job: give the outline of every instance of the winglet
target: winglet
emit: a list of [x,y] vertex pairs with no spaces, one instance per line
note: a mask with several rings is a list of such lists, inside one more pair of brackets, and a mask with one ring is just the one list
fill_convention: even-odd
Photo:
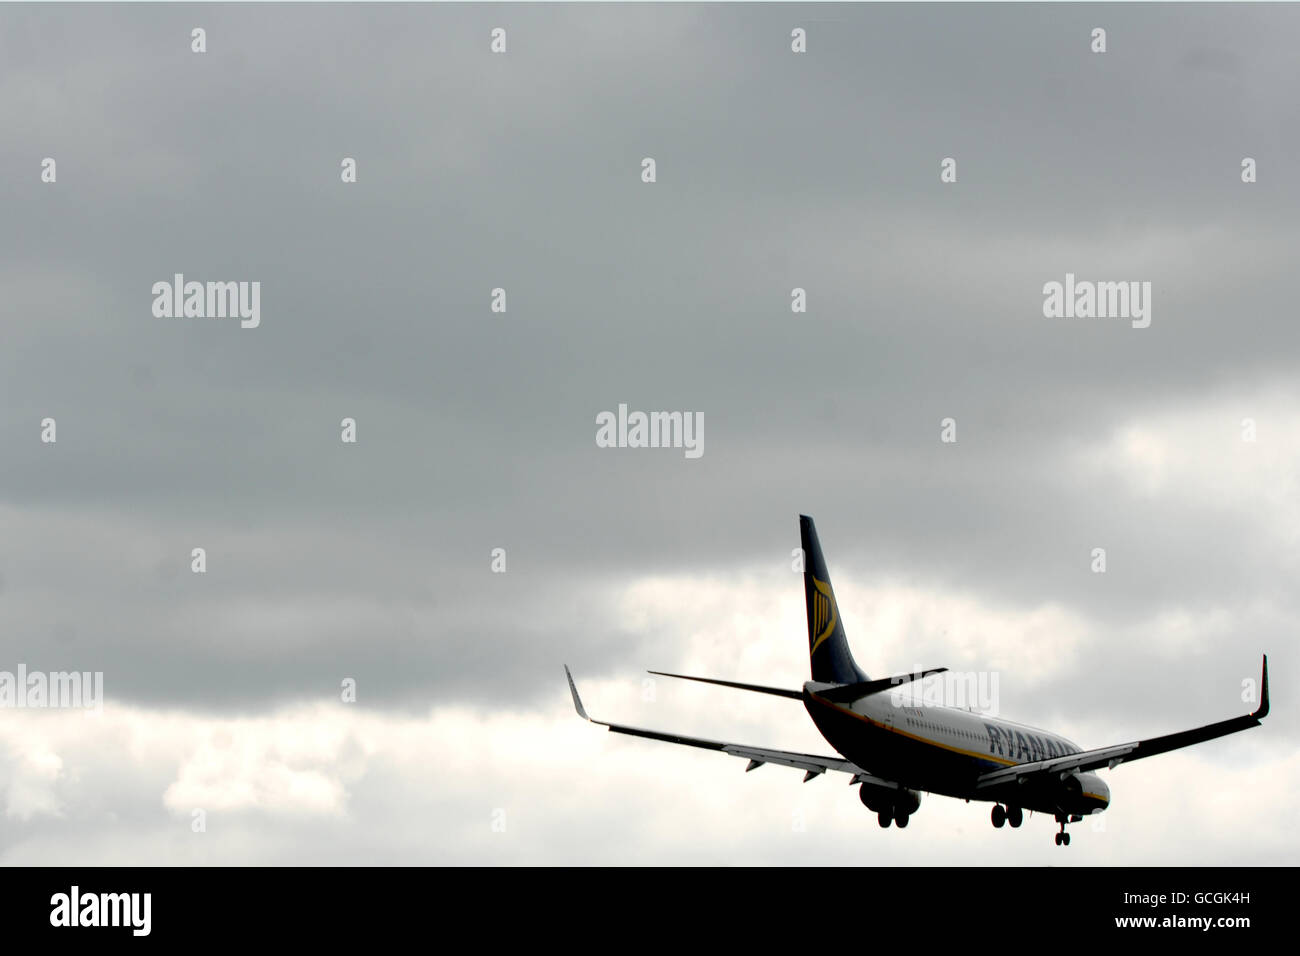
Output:
[[576,711],[584,719],[594,723],[585,710],[568,667],[565,664],[565,672],[571,692]]
[[1267,654],[1263,655],[1260,704],[1257,709],[1251,716],[1258,720],[1262,720],[1269,712],[1270,707],[1269,700],[1267,660]]

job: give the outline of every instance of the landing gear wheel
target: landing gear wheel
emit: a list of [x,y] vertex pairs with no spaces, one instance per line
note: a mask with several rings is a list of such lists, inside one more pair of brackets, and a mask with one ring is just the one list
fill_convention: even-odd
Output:
[[1007,819],[1007,815],[1003,807],[999,804],[995,804],[991,812],[991,820],[994,827],[999,828],[1003,827]]
[[1070,835],[1064,831],[1067,820],[1063,815],[1056,818],[1060,825],[1060,830],[1055,837],[1057,846],[1068,846],[1070,842]]
[[1063,834],[1059,832],[1053,836],[1055,836],[1055,842],[1059,847],[1062,843],[1062,838]]
[[1023,813],[1020,807],[1013,806],[1008,809],[1006,813],[1006,819],[1012,828],[1017,828],[1021,826],[1023,822]]
[[895,824],[900,828],[906,828],[909,821],[909,815],[905,813],[896,812],[894,819]]
[[1069,847],[1070,841],[1070,833],[1061,833],[1062,840],[1062,844]]
[[892,818],[890,813],[886,811],[882,811],[878,813],[878,823],[881,828],[887,828],[890,826]]

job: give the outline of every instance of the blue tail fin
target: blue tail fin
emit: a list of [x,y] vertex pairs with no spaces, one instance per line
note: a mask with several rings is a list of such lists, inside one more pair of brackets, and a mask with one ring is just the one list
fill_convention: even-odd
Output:
[[853,660],[813,521],[810,517],[800,515],[801,544],[804,554],[804,577],[812,680],[846,684],[868,681],[867,675],[861,671]]

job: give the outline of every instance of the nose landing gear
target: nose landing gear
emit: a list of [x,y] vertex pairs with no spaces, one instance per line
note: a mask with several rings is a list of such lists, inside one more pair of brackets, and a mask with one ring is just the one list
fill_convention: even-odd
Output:
[[[1018,806],[1006,806],[996,803],[991,809],[991,822],[995,828],[1001,828],[1008,823],[1013,829],[1020,827],[1024,819],[1023,809]],[[1060,830],[1055,836],[1056,846],[1068,846],[1070,842],[1070,835],[1065,830],[1066,823],[1082,819],[1076,816],[1072,818],[1058,813],[1055,820],[1060,824]]]

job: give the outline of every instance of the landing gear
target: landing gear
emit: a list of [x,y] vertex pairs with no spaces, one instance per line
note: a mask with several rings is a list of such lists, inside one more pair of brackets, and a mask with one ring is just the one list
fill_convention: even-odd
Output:
[[1070,834],[1065,832],[1066,818],[1059,816],[1056,818],[1060,825],[1060,830],[1055,836],[1056,845],[1061,846],[1069,846],[1070,842]]
[[888,828],[893,823],[900,828],[906,828],[909,822],[910,816],[909,814],[898,809],[894,809],[879,811],[877,815],[880,828]]
[[1000,828],[1009,823],[1012,828],[1019,828],[1023,822],[1023,810],[1017,806],[1004,806],[996,803],[991,810],[991,820],[994,828]]

